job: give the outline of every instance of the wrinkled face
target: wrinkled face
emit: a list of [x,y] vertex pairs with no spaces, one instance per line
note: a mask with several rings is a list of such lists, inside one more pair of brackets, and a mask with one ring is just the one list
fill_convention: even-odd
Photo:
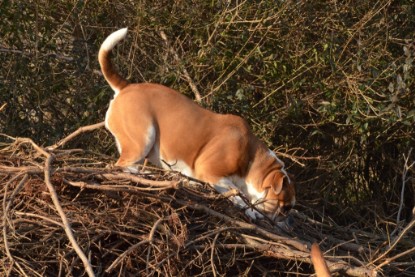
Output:
[[275,222],[279,222],[287,216],[290,209],[294,206],[295,202],[295,187],[292,179],[289,175],[284,172],[279,171],[275,171],[267,176],[263,185],[266,190],[266,193],[263,204],[261,205],[264,213],[268,218]]

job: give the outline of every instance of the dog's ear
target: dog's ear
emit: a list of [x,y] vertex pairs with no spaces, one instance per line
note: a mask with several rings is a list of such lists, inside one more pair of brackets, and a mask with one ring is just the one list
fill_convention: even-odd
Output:
[[271,188],[273,192],[277,195],[279,195],[281,192],[283,188],[284,182],[284,178],[285,176],[280,173],[275,173],[272,181]]
[[280,172],[276,171],[268,175],[264,181],[264,188],[266,188],[271,189],[271,190],[275,195],[279,195],[282,191],[283,190],[285,185],[284,178],[286,178],[286,176]]

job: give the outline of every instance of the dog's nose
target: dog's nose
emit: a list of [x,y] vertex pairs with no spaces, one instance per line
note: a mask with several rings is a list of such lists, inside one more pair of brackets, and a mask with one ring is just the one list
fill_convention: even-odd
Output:
[[284,214],[288,213],[292,208],[292,205],[285,205],[281,207],[281,212]]

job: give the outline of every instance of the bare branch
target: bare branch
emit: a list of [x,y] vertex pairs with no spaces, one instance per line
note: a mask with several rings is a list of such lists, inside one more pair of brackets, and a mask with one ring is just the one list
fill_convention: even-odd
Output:
[[200,93],[196,85],[190,76],[190,75],[186,68],[181,61],[176,51],[171,45],[164,31],[160,31],[160,35],[165,42],[170,52],[172,53],[175,60],[180,66],[185,78],[189,85],[195,96],[196,101],[200,103],[202,98]]

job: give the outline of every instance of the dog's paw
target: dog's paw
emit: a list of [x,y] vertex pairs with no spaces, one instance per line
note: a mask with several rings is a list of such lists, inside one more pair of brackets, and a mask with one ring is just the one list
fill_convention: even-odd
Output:
[[245,214],[251,219],[255,221],[255,220],[264,218],[264,216],[262,214],[255,210],[251,208],[249,208],[245,210]]
[[130,166],[123,168],[123,172],[127,173],[136,174],[140,173],[140,172],[137,166]]

